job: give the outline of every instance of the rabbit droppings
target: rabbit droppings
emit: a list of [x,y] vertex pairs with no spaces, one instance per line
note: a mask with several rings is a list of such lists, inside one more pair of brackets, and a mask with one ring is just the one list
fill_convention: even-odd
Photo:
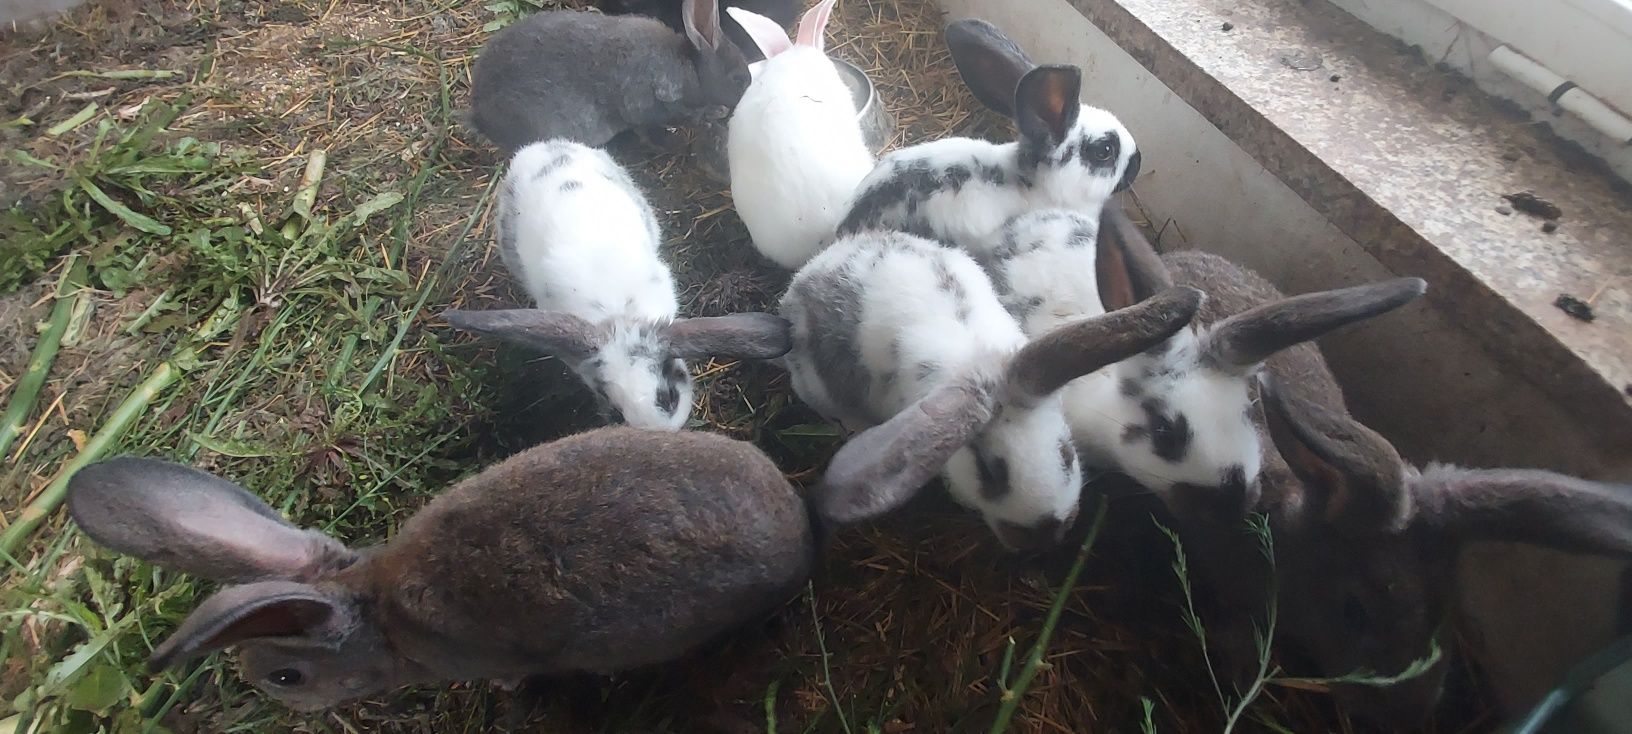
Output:
[[524,451],[460,483],[431,501],[382,546],[356,551],[314,530],[298,529],[237,484],[191,468],[153,459],[118,458],[87,466],[70,480],[67,505],[80,528],[99,543],[156,564],[229,584],[204,600],[152,654],[150,666],[163,669],[216,649],[238,646],[244,678],[293,709],[316,710],[402,685],[578,672],[609,673],[672,660],[774,608],[803,588],[817,551],[804,502],[771,461],[750,444],[703,432],[662,433],[618,427],[595,430]]

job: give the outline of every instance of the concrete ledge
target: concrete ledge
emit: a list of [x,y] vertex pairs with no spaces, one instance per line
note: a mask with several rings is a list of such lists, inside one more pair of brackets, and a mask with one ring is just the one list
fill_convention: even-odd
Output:
[[[1325,2],[1304,3],[1210,0],[1074,0],[1073,5],[1163,83],[1387,268],[1431,279],[1431,301],[1515,372],[1585,419],[1608,429],[1632,423],[1632,190],[1453,75],[1437,72],[1375,30]],[[1498,214],[1503,194],[1530,190],[1565,210],[1557,232],[1546,234],[1533,216]],[[1553,305],[1560,293],[1593,300],[1596,322],[1581,323]]]

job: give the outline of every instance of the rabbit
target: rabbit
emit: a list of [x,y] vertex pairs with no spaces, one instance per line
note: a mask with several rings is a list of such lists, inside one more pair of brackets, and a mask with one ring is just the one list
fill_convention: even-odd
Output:
[[[595,4],[607,15],[635,14],[656,18],[675,31],[683,30],[682,2],[678,0],[600,0]],[[718,0],[717,4],[729,14],[731,9],[740,8],[770,19],[780,28],[785,28],[793,21],[802,5],[801,0]],[[751,62],[761,58],[749,33],[733,15],[722,24],[728,38],[734,42]]]
[[771,314],[747,313],[705,318],[677,318],[678,304],[672,275],[659,256],[660,230],[653,210],[625,171],[604,151],[563,139],[527,145],[514,156],[504,181],[498,215],[499,250],[507,268],[524,286],[537,308],[482,311],[448,310],[442,316],[452,326],[533,348],[563,360],[594,391],[609,419],[642,428],[678,430],[686,424],[692,405],[693,383],[684,360],[714,356],[763,359],[778,357],[791,347],[787,322]]
[[856,186],[872,169],[874,161],[863,135],[850,89],[823,50],[823,31],[835,0],[822,0],[803,16],[794,42],[775,22],[739,8],[728,9],[760,46],[768,60],[750,66],[754,79],[729,120],[728,149],[731,190],[735,207],[759,252],[782,267],[795,271],[834,237],[834,231]]
[[[1263,448],[1250,417],[1254,375],[1269,356],[1347,325],[1397,309],[1422,295],[1427,284],[1413,277],[1279,299],[1211,323],[1197,320],[1162,345],[1072,382],[1063,393],[1065,413],[1086,466],[1120,471],[1154,492],[1168,492],[1178,485],[1222,488],[1249,505],[1257,488]],[[1016,217],[1007,222],[997,245],[983,261],[1007,307],[1031,336],[1039,336],[1070,320],[1128,306],[1175,284],[1159,255],[1114,201],[1096,217],[1060,210],[1039,210]],[[1200,253],[1173,253],[1171,259],[1214,258]],[[1093,270],[1095,279],[1076,276]]]
[[1128,188],[1138,174],[1142,157],[1127,129],[1109,112],[1080,104],[1081,70],[1072,66],[1038,66],[989,22],[969,18],[948,24],[945,33],[956,67],[976,98],[985,105],[1016,120],[1019,136],[1015,142],[1000,144],[966,138],[948,138],[899,149],[883,157],[860,184],[837,231],[841,236],[871,229],[901,230],[942,241],[978,255],[994,247],[1003,224],[1014,216],[1033,209],[1064,208],[1095,216],[1114,192]]
[[1001,306],[987,277],[966,253],[908,233],[870,232],[838,240],[797,272],[778,308],[793,327],[793,348],[782,360],[797,395],[826,419],[855,434],[835,455],[813,500],[822,517],[842,524],[893,510],[940,472],[957,502],[978,510],[1003,547],[1016,551],[1040,550],[1059,542],[1076,517],[1082,481],[1081,467],[1056,393],[1069,380],[1159,343],[1185,325],[1202,299],[1194,289],[1175,289],[1115,314],[1080,321],[1028,341],[1015,320]]
[[[1209,296],[1196,319],[1205,341],[1219,341],[1209,352],[1237,365],[1268,353],[1254,380],[1247,408],[1264,447],[1259,493],[1245,507],[1215,487],[1180,484],[1156,495],[1169,510],[1201,583],[1213,593],[1221,617],[1205,620],[1236,683],[1247,683],[1259,665],[1255,636],[1272,598],[1278,606],[1276,644],[1288,675],[1331,677],[1366,671],[1379,676],[1394,676],[1430,653],[1432,641],[1452,610],[1453,562],[1461,543],[1479,539],[1530,542],[1575,552],[1632,558],[1632,486],[1597,483],[1544,471],[1511,469],[1477,470],[1437,464],[1419,468],[1406,463],[1393,446],[1350,416],[1341,391],[1315,344],[1306,341],[1277,349],[1300,322],[1293,314],[1281,319],[1258,318],[1225,341],[1217,332],[1229,320],[1301,299],[1363,302],[1353,289],[1288,299],[1261,277],[1217,256],[1185,251],[1161,259],[1172,283],[1195,287]],[[1402,729],[1415,729],[1434,708],[1448,667],[1443,659],[1421,675],[1389,686],[1334,685],[1333,696],[1351,712]],[[1273,545],[1273,578],[1257,538],[1242,525],[1240,510],[1266,515]],[[1397,298],[1422,290],[1419,282],[1394,285]]]
[[508,155],[533,142],[561,138],[600,147],[625,130],[651,128],[733,107],[749,84],[750,76],[744,54],[721,34],[718,4],[709,0],[683,0],[685,34],[678,34],[651,18],[563,10],[536,12],[494,36],[480,52],[473,74],[471,125]]
[[236,645],[245,679],[292,709],[313,711],[404,685],[570,673],[604,674],[671,661],[776,608],[803,588],[818,551],[807,506],[771,460],[750,444],[701,432],[664,433],[614,427],[594,430],[521,452],[442,493],[401,526],[394,539],[372,549],[354,550],[315,530],[296,528],[247,490],[211,474],[162,460],[121,457],[89,465],[70,478],[67,501],[74,522],[97,543],[155,564],[228,584],[200,604],[148,659],[153,670],[177,666],[196,656]]

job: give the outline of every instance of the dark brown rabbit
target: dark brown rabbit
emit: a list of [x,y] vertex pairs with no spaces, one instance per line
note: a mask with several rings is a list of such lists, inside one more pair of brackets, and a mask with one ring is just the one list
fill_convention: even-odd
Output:
[[[1257,662],[1253,624],[1262,624],[1271,596],[1270,577],[1257,538],[1248,531],[1241,510],[1267,515],[1273,543],[1278,611],[1277,646],[1290,675],[1332,677],[1362,672],[1391,677],[1428,655],[1451,609],[1454,558],[1461,543],[1479,538],[1529,542],[1575,552],[1632,558],[1632,486],[1597,483],[1540,470],[1476,470],[1434,464],[1420,469],[1405,462],[1390,443],[1349,416],[1341,391],[1316,346],[1297,337],[1302,312],[1332,308],[1336,299],[1362,309],[1368,291],[1364,287],[1328,292],[1315,299],[1288,300],[1263,278],[1220,257],[1200,252],[1176,252],[1160,257],[1126,220],[1103,225],[1100,247],[1118,248],[1123,286],[1133,301],[1174,284],[1193,286],[1209,295],[1195,321],[1205,327],[1277,303],[1278,318],[1253,320],[1218,347],[1245,357],[1268,355],[1255,383],[1250,417],[1265,446],[1257,496],[1246,500],[1230,487],[1178,484],[1157,494],[1172,512],[1188,554],[1217,602],[1218,618],[1209,619],[1234,678],[1245,684]],[[1436,704],[1447,667],[1443,659],[1424,674],[1390,686],[1338,685],[1334,696],[1354,712],[1401,728],[1420,724]]]
[[318,532],[293,527],[253,495],[229,481],[180,465],[151,459],[119,458],[85,467],[69,483],[69,509],[82,530],[103,545],[164,566],[230,584],[205,600],[153,653],[149,665],[161,669],[217,649],[239,645],[244,678],[294,709],[313,710],[406,684],[577,672],[608,673],[672,660],[787,600],[803,586],[817,553],[805,504],[772,462],[749,444],[710,434],[650,432],[618,427],[592,431],[525,451],[451,488],[406,522],[391,542],[357,552]]

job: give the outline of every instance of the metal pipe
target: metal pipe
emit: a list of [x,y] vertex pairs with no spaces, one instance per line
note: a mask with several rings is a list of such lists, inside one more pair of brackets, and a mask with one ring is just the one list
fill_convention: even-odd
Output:
[[1503,44],[1493,50],[1487,59],[1503,73],[1546,97],[1555,105],[1572,113],[1598,131],[1625,146],[1632,146],[1632,120],[1570,81]]

